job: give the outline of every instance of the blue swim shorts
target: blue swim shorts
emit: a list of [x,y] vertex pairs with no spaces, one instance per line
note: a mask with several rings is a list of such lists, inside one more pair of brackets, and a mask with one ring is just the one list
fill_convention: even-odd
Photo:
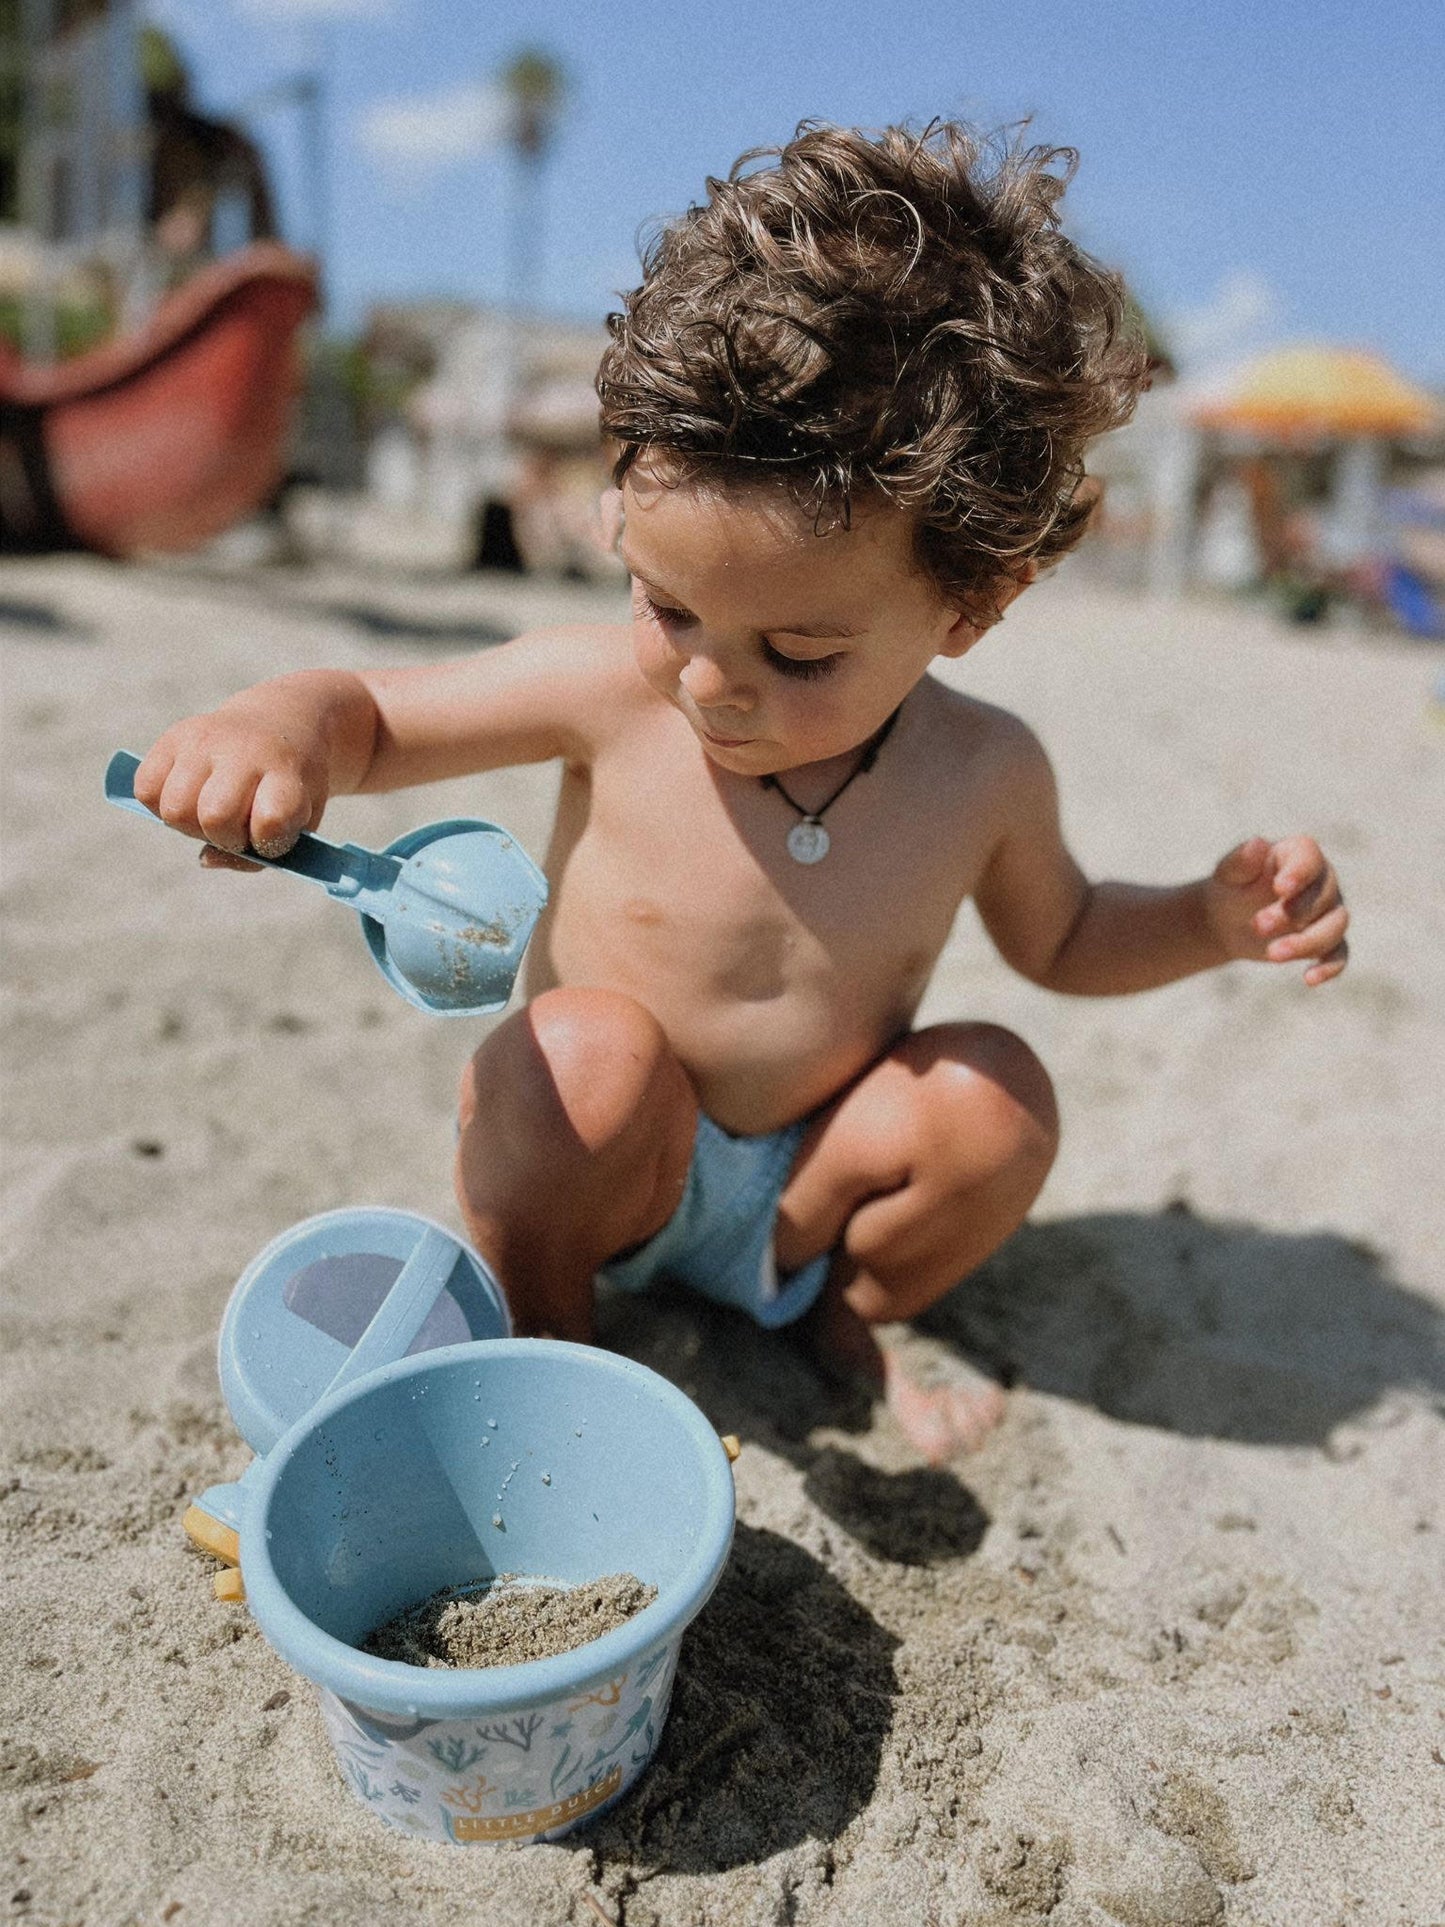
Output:
[[686,1285],[716,1302],[743,1310],[765,1328],[775,1328],[798,1320],[823,1293],[832,1256],[826,1252],[780,1282],[772,1246],[777,1207],[810,1120],[806,1119],[762,1136],[733,1136],[701,1113],[682,1201],[669,1222],[645,1244],[609,1262],[598,1275],[620,1289],[636,1292],[663,1278]]

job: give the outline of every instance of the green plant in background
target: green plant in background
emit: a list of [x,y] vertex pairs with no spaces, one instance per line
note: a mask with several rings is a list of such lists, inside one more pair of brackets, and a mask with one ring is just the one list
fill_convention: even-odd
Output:
[[541,49],[526,48],[514,55],[499,74],[499,85],[508,104],[508,138],[515,161],[515,190],[511,228],[508,300],[515,311],[539,306],[542,218],[541,175],[552,146],[568,85],[562,65]]
[[309,337],[306,346],[309,382],[323,384],[344,397],[357,432],[367,432],[380,421],[399,413],[423,376],[376,360],[368,353],[366,342],[360,338],[317,334]]
[[[100,299],[91,300],[60,298],[53,305],[55,352],[61,358],[79,354],[97,345],[111,333],[111,317],[107,306]],[[17,351],[23,351],[25,340],[23,304],[19,296],[0,294],[0,338]]]
[[148,95],[168,97],[187,103],[191,95],[191,78],[183,57],[173,37],[152,23],[141,26],[138,38],[138,54],[142,83]]

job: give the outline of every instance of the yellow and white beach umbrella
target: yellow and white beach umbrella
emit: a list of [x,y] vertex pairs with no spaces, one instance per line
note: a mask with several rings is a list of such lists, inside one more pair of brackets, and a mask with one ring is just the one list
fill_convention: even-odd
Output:
[[1302,343],[1265,353],[1201,388],[1183,402],[1185,418],[1199,428],[1240,431],[1289,441],[1408,437],[1427,431],[1442,421],[1442,405],[1430,393],[1407,380],[1379,356],[1368,351]]

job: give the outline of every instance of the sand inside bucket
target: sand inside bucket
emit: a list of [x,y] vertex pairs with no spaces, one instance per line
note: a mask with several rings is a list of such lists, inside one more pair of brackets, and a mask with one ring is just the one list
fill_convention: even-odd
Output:
[[442,1589],[383,1624],[359,1643],[362,1650],[380,1658],[431,1668],[483,1668],[557,1656],[585,1645],[622,1625],[656,1599],[656,1589],[626,1572],[566,1587],[504,1573],[476,1586]]

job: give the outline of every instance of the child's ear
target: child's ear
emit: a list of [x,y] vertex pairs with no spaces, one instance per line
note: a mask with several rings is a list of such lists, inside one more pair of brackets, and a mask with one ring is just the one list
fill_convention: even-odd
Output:
[[975,617],[958,612],[943,644],[938,653],[949,658],[956,659],[966,654],[1003,615],[1012,602],[1037,578],[1039,571],[1037,563],[1030,561],[1015,572],[998,592],[996,598],[996,613],[987,621],[980,623]]

